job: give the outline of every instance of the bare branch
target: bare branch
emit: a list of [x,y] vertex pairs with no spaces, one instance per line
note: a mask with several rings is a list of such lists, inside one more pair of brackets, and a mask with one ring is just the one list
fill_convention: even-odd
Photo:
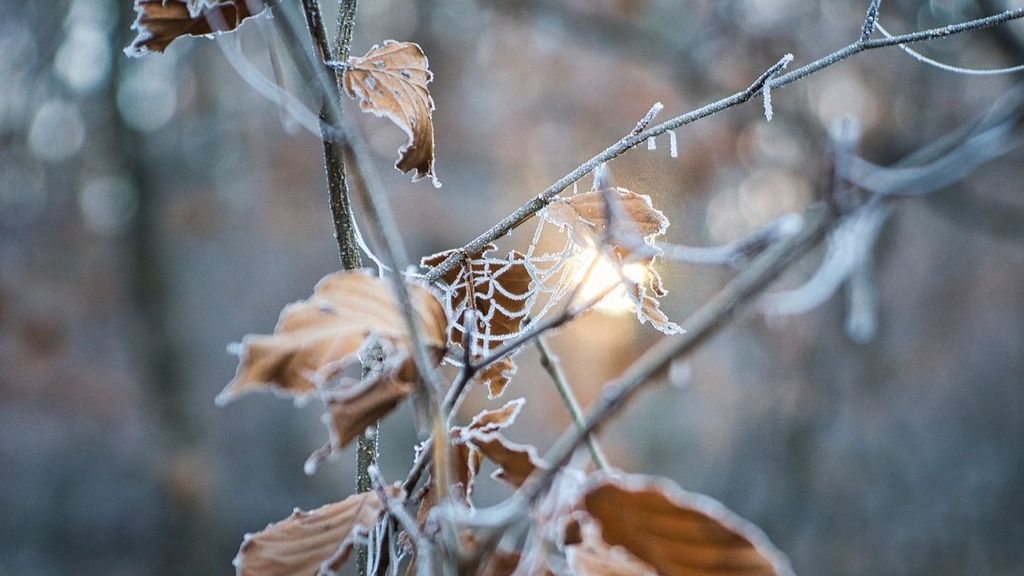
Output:
[[877,23],[881,0],[871,0],[867,12],[862,28],[860,39],[861,43],[867,41],[873,33]]
[[541,210],[556,196],[599,166],[651,138],[746,102],[755,96],[770,82],[770,89],[780,88],[837,63],[853,55],[867,50],[940,38],[990,27],[1012,20],[1024,17],[1024,8],[1018,8],[995,15],[954,25],[874,40],[858,41],[784,75],[772,77],[779,69],[777,64],[763,74],[746,89],[638,133],[631,132],[614,144],[579,166],[465,246],[463,250],[455,252],[444,261],[427,272],[425,276],[431,283],[450,272],[464,260],[467,253],[478,253],[488,244],[504,236]]
[[701,266],[738,268],[776,241],[796,234],[803,226],[803,218],[797,213],[788,213],[746,236],[724,245],[711,247],[697,247],[666,243],[657,243],[657,248],[661,250],[663,259],[677,262]]
[[748,302],[781,274],[790,264],[804,255],[817,245],[834,223],[837,216],[824,205],[818,204],[808,209],[805,226],[801,232],[772,246],[734,279],[717,295],[694,314],[684,325],[686,332],[678,336],[664,338],[632,364],[619,378],[609,384],[593,408],[586,413],[583,428],[574,428],[560,438],[545,457],[551,468],[539,472],[520,489],[524,502],[532,502],[547,489],[555,473],[568,462],[575,450],[583,444],[588,434],[593,433],[612,416],[619,412],[638,391],[656,375],[668,369],[673,360],[687,355],[726,325]]

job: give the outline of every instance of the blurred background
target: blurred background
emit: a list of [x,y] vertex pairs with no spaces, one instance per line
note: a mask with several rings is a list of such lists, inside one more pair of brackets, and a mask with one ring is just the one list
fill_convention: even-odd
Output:
[[[0,575],[228,574],[242,536],[290,513],[338,499],[354,490],[352,449],[308,478],[301,463],[327,437],[316,402],[302,409],[271,395],[253,395],[220,409],[212,403],[237,366],[225,347],[248,333],[269,333],[283,304],[308,296],[316,280],[339,267],[327,202],[320,143],[246,85],[211,39],[181,39],[162,55],[130,60],[120,51],[133,37],[129,0],[0,1],[0,562]],[[899,204],[877,245],[878,332],[870,342],[854,343],[844,333],[845,304],[842,296],[807,315],[769,323],[757,315],[732,325],[600,434],[614,466],[669,477],[687,489],[710,494],[764,528],[801,574],[1020,574],[1024,564],[1024,153],[1017,150],[946,192]],[[353,53],[389,37],[422,44],[433,69],[438,190],[390,170],[402,133],[384,120],[361,115],[411,253],[418,256],[461,245],[629,130],[656,100],[665,104],[664,119],[741,89],[788,51],[804,64],[857,38],[867,2],[842,0],[361,0]],[[868,52],[774,93],[775,119],[766,124],[759,100],[678,130],[678,158],[663,135],[654,151],[639,147],[611,164],[617,184],[651,196],[672,221],[668,240],[702,246],[726,242],[814,200],[827,176],[828,125],[851,114],[864,126],[864,157],[886,165],[978,114],[1021,77],[967,78],[928,68],[895,49]],[[551,339],[584,403],[660,336],[628,315],[596,311]],[[530,348],[504,399],[528,397],[527,409],[509,437],[545,448],[570,422]],[[1024,26],[1019,23],[921,46],[925,54],[953,64],[990,68],[1024,63]],[[957,0],[886,0],[881,20],[893,34],[978,17],[1019,3]],[[728,281],[729,272],[661,264],[669,291],[662,308],[680,323]],[[382,468],[386,478],[403,476],[411,462],[412,420],[407,408],[382,423]],[[243,49],[255,66],[268,72],[267,23],[254,18],[240,28]],[[814,269],[813,256],[781,282],[795,286]],[[495,403],[475,389],[463,415]],[[480,483],[478,502],[502,497],[503,487]],[[530,239],[529,225],[501,245],[522,248]]]

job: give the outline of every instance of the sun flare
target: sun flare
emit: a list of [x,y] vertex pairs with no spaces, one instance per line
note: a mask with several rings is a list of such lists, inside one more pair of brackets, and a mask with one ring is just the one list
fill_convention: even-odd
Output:
[[[613,262],[595,249],[588,249],[577,254],[574,263],[574,284],[583,283],[577,301],[586,302],[598,297],[604,291],[616,284],[621,284],[620,274]],[[633,301],[629,296],[625,285],[620,285],[603,298],[594,308],[603,312],[614,314],[634,313],[636,309]],[[647,266],[642,263],[632,263],[622,266],[622,274],[631,281],[639,284],[645,282],[647,275]],[[596,258],[593,269],[587,272]]]

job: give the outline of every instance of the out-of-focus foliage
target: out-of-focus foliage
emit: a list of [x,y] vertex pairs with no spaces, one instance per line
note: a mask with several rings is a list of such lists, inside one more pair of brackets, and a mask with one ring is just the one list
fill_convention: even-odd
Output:
[[[132,40],[130,2],[104,0],[0,1],[0,43],[0,574],[229,574],[239,535],[301,506],[308,510],[352,492],[351,453],[309,479],[302,474],[302,458],[323,439],[317,417],[266,397],[218,411],[212,401],[236,364],[223,348],[241,333],[269,332],[282,302],[306,297],[315,280],[337,269],[318,142],[242,83],[213,41],[177,42],[146,60],[127,60],[120,50]],[[671,375],[680,386],[650,393],[601,436],[613,464],[671,477],[687,489],[712,494],[764,528],[800,573],[1010,573],[1024,562],[1022,551],[1024,396],[1024,257],[1019,151],[957,187],[901,209],[881,233],[877,273],[880,324],[875,340],[859,346],[844,338],[841,298],[806,317],[770,324],[755,319],[732,329]],[[356,26],[355,53],[386,37],[414,39],[430,53],[441,191],[414,184],[392,170],[383,174],[412,253],[427,254],[462,244],[631,128],[656,100],[674,115],[741,88],[788,51],[803,63],[855,39],[867,2],[772,0],[550,0],[363,0]],[[678,158],[671,157],[666,137],[613,163],[618,183],[651,195],[673,222],[667,240],[695,244],[724,243],[810,201],[824,176],[828,124],[854,114],[864,127],[863,155],[883,165],[978,113],[1016,78],[970,79],[944,74],[893,50],[871,52],[773,94],[776,115],[769,125],[756,104],[732,110],[678,131]],[[553,341],[585,403],[658,335],[623,316],[601,313],[585,318]],[[930,56],[961,65],[1009,65],[1024,60],[1020,23],[921,47]],[[521,440],[546,446],[568,421],[530,350],[517,357],[523,394],[539,400],[520,419]],[[911,2],[885,1],[882,21],[895,33],[982,15],[1001,7],[998,1]],[[659,263],[671,294],[661,306],[673,318],[684,317],[725,282],[726,274]],[[391,479],[407,469],[411,418],[385,420],[381,469]],[[404,138],[393,126],[360,117],[383,168]],[[238,31],[252,61],[270,74],[264,26],[251,20]],[[466,415],[488,404],[482,391],[467,401]],[[507,248],[523,248],[531,238],[515,236]],[[475,500],[495,499],[480,486]]]

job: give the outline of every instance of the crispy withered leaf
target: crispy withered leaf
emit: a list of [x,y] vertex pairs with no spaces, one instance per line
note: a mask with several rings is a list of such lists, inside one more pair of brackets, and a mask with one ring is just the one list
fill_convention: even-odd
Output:
[[362,57],[349,58],[349,66],[344,75],[344,87],[349,96],[358,99],[361,109],[377,116],[388,118],[405,132],[408,138],[406,145],[399,150],[399,158],[395,165],[396,169],[404,173],[415,169],[414,181],[427,177],[431,178],[435,186],[439,186],[434,171],[434,135],[432,121],[434,103],[426,85],[434,79],[426,57],[421,47],[415,43],[387,40],[381,45],[375,45]]
[[180,36],[203,36],[218,32],[227,32],[235,29],[247,18],[260,13],[266,8],[265,2],[260,0],[135,0],[136,19],[132,27],[139,33],[125,52],[131,56],[139,56],[151,52],[163,52],[170,43]]
[[379,378],[347,383],[352,385],[333,390],[325,399],[327,404],[327,413],[325,419],[331,432],[331,445],[334,450],[342,448],[360,436],[365,429],[389,413],[406,397],[414,393],[417,388],[414,383],[383,375]]
[[493,477],[506,482],[515,487],[520,487],[537,468],[546,468],[547,464],[541,459],[533,446],[513,443],[500,434],[496,433],[489,433],[483,434],[475,433],[468,436],[466,441],[479,451],[481,455],[500,467],[494,472]]
[[[545,210],[543,214],[546,219],[561,228],[569,230],[575,242],[580,243],[590,240],[600,240],[607,232],[609,223],[603,190],[591,190],[551,203]],[[638,194],[623,188],[614,188],[619,205],[628,217],[636,232],[643,238],[650,238],[664,233],[670,223],[663,213],[654,207],[649,196]]]
[[[372,336],[391,345],[397,353],[408,353],[408,336],[404,320],[387,283],[362,271],[332,273],[320,281],[309,299],[285,306],[273,335],[249,335],[243,338],[240,363],[235,377],[218,397],[218,402],[222,404],[250,391],[269,390],[298,397],[317,391],[317,384],[336,373],[340,366],[353,362],[366,341]],[[441,304],[425,287],[409,285],[413,306],[427,345],[444,348],[447,324]],[[410,381],[416,377],[414,364],[408,360],[401,363],[394,362],[388,376]]]
[[737,575],[752,576],[787,575],[792,573],[787,559],[772,544],[760,529],[731,512],[720,503],[706,496],[686,492],[667,482],[639,476],[632,476],[602,482],[588,490],[581,503],[583,510],[599,523],[601,539],[610,546],[621,546],[642,562],[649,564],[660,575]]
[[655,571],[648,565],[642,562],[624,549],[611,547],[591,531],[586,531],[579,544],[566,547],[566,554],[569,565],[574,575],[579,576],[656,576]]
[[333,573],[345,563],[357,538],[363,535],[377,523],[383,511],[383,505],[376,493],[372,491],[351,496],[341,501],[307,512],[297,510],[286,519],[269,525],[258,533],[246,536],[234,561],[237,576],[313,576],[322,572]]

